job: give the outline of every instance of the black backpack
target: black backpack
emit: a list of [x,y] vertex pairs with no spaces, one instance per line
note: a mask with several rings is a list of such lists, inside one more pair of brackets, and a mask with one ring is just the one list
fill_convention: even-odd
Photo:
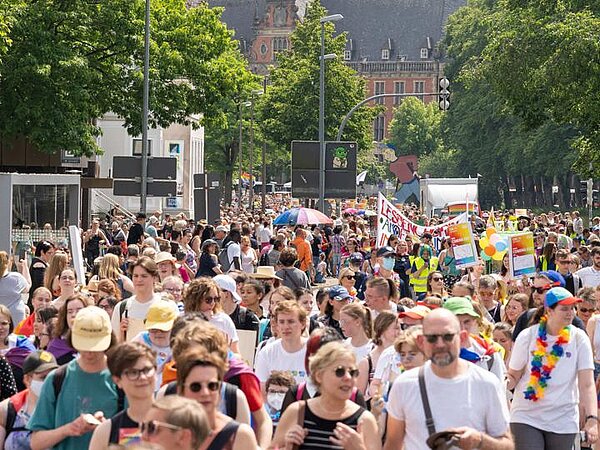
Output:
[[267,252],[264,252],[260,257],[259,262],[259,266],[270,266],[270,262],[268,254],[268,250]]

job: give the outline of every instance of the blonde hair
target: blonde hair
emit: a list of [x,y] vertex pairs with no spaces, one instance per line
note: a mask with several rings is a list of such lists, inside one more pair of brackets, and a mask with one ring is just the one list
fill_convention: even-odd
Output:
[[119,267],[119,258],[116,254],[107,253],[102,259],[100,263],[98,275],[100,279],[118,280],[121,274],[121,271]]
[[418,336],[423,335],[423,329],[422,325],[414,325],[405,330],[396,340],[393,345],[396,352],[399,353],[401,349],[402,344],[406,344],[412,349],[421,352],[421,351],[417,343]]
[[350,268],[346,267],[345,267],[341,269],[338,276],[338,280],[341,284],[341,281],[345,276],[350,275],[354,276],[355,275],[355,271]]
[[62,271],[67,267],[68,263],[68,257],[66,253],[61,251],[56,251],[50,260],[49,264],[44,274],[44,286],[52,292],[52,285],[55,278],[59,276]]
[[5,251],[0,251],[0,276],[3,276],[6,271],[8,270],[9,256],[7,252]]
[[326,344],[319,348],[319,349],[314,355],[309,358],[309,362],[310,376],[313,383],[317,386],[321,385],[316,379],[316,374],[321,371],[336,364],[341,358],[349,358],[356,364],[356,358],[352,349],[351,349],[343,343],[339,341],[334,341]]
[[368,338],[373,338],[373,326],[371,314],[369,310],[364,306],[358,303],[351,303],[346,305],[341,308],[340,312],[360,321],[363,329]]

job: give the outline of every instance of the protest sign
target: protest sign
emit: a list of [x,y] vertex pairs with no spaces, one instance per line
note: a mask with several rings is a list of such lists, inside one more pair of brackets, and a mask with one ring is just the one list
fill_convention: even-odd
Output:
[[477,249],[471,227],[469,223],[458,223],[448,227],[448,236],[451,240],[454,254],[456,268],[464,268],[476,265],[478,264],[478,256]]
[[73,266],[76,274],[78,283],[83,286],[85,286],[86,282],[84,264],[84,260],[82,250],[82,243],[81,238],[80,231],[78,227],[74,225],[70,225],[68,229],[69,233],[69,243]]
[[388,240],[391,235],[395,235],[404,240],[409,235],[420,237],[426,232],[431,233],[435,241],[440,238],[444,238],[448,236],[448,227],[454,224],[467,222],[467,215],[464,213],[442,224],[434,226],[430,226],[420,225],[409,220],[380,193],[378,197],[377,220],[377,238],[376,247],[381,247],[387,245]]
[[508,235],[509,247],[508,245],[509,263],[509,271],[511,278],[518,278],[524,275],[530,275],[536,273],[535,260],[535,252],[533,236],[531,232],[512,235]]

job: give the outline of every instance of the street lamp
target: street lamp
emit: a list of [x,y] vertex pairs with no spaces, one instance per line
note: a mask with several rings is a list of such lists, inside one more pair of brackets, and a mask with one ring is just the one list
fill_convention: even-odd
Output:
[[145,27],[144,50],[143,90],[142,123],[142,148],[141,167],[140,212],[145,214],[147,203],[147,184],[148,144],[148,126],[149,104],[149,76],[150,32],[150,0],[146,0],[145,7]]
[[239,105],[239,174],[238,197],[238,212],[241,211],[242,205],[242,188],[243,180],[242,175],[243,171],[242,154],[243,124],[243,107],[246,106],[246,107],[250,106],[250,102],[240,102]]
[[321,30],[320,67],[319,102],[319,139],[320,153],[319,176],[319,209],[325,214],[325,127],[324,123],[325,107],[325,60],[335,58],[336,54],[329,54],[325,55],[325,24],[329,22],[335,22],[343,19],[342,14],[334,14],[320,18]]
[[250,149],[249,153],[250,163],[250,180],[249,203],[249,207],[250,211],[254,210],[253,200],[254,188],[253,178],[254,164],[254,159],[253,161],[254,153],[254,108],[255,96],[262,95],[263,91],[261,90],[252,90],[250,103],[251,113],[250,142]]

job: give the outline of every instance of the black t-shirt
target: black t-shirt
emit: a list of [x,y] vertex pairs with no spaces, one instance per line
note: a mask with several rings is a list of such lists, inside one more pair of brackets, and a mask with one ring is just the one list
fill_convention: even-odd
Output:
[[217,263],[208,252],[203,252],[200,257],[199,262],[198,270],[196,274],[196,278],[202,276],[214,277],[216,274],[212,269],[217,266]]
[[144,231],[143,226],[139,223],[135,223],[130,227],[129,232],[127,239],[127,245],[135,244],[139,244],[141,239],[144,235]]
[[322,239],[320,235],[318,236],[313,235],[313,240],[311,244],[311,247],[313,256],[317,256],[321,253],[321,249]]
[[136,441],[142,438],[139,429],[139,424],[130,418],[127,413],[127,410],[123,410],[111,418],[111,428],[109,438],[109,444],[124,444],[132,440]]
[[260,323],[258,317],[253,312],[242,306],[238,305],[235,309],[230,315],[236,329],[243,330],[252,330],[258,332]]

